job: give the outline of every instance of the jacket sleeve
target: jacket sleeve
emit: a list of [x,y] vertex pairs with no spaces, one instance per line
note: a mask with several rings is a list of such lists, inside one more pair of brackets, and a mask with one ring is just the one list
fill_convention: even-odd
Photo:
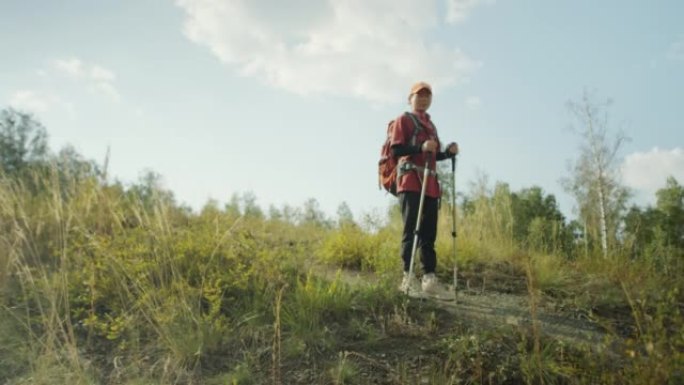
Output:
[[391,146],[392,155],[395,157],[401,157],[401,156],[417,154],[421,152],[420,146],[415,146],[400,144],[395,145]]
[[437,161],[439,161],[452,158],[456,155],[452,154],[448,153],[450,152],[444,151],[442,152],[438,152],[436,156]]

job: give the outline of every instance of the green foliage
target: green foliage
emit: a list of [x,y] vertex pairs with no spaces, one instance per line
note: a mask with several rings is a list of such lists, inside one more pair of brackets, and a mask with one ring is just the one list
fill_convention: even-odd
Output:
[[[551,195],[545,195],[542,189],[538,187],[523,189],[517,192],[512,192],[506,183],[497,183],[491,192],[485,177],[473,187],[472,195],[465,198],[457,225],[459,249],[463,256],[458,258],[466,261],[475,259],[496,260],[506,259],[520,250],[528,250],[534,252],[551,253],[568,257],[574,254],[573,229],[565,223],[565,219],[558,209],[555,197]],[[443,249],[447,250],[443,240],[450,238],[447,232],[443,231],[440,236]],[[441,221],[440,228],[450,228],[451,224],[446,221]],[[441,217],[450,217],[452,213],[444,211]]]
[[340,352],[337,364],[330,369],[330,376],[334,385],[354,384],[358,381],[356,375],[357,377],[358,372],[354,364],[348,358],[349,354],[346,352]]
[[[0,169],[0,379],[11,384],[74,383],[229,383],[242,384],[275,383],[290,365],[317,363],[322,382],[359,383],[359,356],[342,352],[350,346],[375,345],[392,336],[419,338],[435,334],[439,322],[434,312],[423,318],[424,324],[416,334],[410,312],[425,313],[426,307],[410,308],[395,291],[400,272],[399,243],[402,223],[395,206],[384,219],[369,214],[356,223],[347,205],[341,204],[336,225],[323,214],[314,198],[300,207],[271,207],[265,217],[252,194],[234,195],[225,207],[211,200],[197,213],[178,205],[157,174],[148,171],[132,187],[106,181],[96,165],[67,147],[56,156],[40,155],[40,139],[36,139],[35,155],[21,157],[21,175]],[[592,383],[592,374],[609,383],[668,383],[674,368],[682,368],[684,344],[681,337],[682,249],[681,241],[682,188],[673,178],[658,194],[658,205],[644,210],[635,207],[626,218],[624,246],[611,260],[577,252],[572,236],[576,225],[566,225],[552,196],[535,187],[514,192],[502,182],[489,189],[484,180],[464,202],[457,218],[457,249],[454,257],[450,207],[441,208],[437,249],[441,276],[456,262],[462,271],[479,266],[510,266],[510,275],[528,271],[529,296],[536,305],[548,297],[593,316],[607,309],[628,309],[632,320],[624,357],[628,362],[617,370],[590,351],[571,351],[561,344],[537,338],[512,341],[513,332],[497,330],[485,335],[454,332],[442,341],[433,370],[426,378],[413,373],[397,376],[410,381],[427,378],[436,383],[449,383],[460,377],[472,382],[565,382]],[[373,284],[350,286],[342,271],[332,280],[320,277],[314,270],[324,264],[373,273]]]
[[565,190],[575,197],[581,221],[585,224],[586,230],[585,237],[596,241],[590,244],[602,246],[594,252],[606,258],[610,255],[618,242],[618,236],[621,220],[629,194],[628,190],[620,184],[618,154],[623,143],[629,139],[618,131],[614,136],[610,133],[608,121],[608,111],[611,101],[595,102],[591,93],[585,90],[581,101],[568,103],[568,108],[578,124],[577,131],[581,139],[578,158],[572,163],[571,174],[562,180]]
[[304,202],[303,207],[301,213],[301,218],[300,223],[307,225],[319,226],[327,228],[330,228],[332,225],[331,221],[327,218],[324,212],[320,209],[320,205],[318,201],[314,198],[309,198]]
[[330,333],[331,329],[327,323],[330,320],[345,316],[345,311],[350,304],[351,296],[349,291],[338,279],[330,283],[318,279],[309,274],[305,278],[296,280],[292,291],[285,294],[285,300],[283,308],[283,326],[286,331],[293,334],[293,342],[290,346],[289,354],[300,354],[309,349],[317,350],[330,348],[331,344]]
[[517,346],[520,365],[520,370],[521,376],[525,383],[532,384],[538,383],[549,384],[565,383],[578,374],[577,369],[573,367],[572,362],[566,358],[567,353],[567,349],[564,343],[559,341],[545,341],[536,353],[534,344],[521,334],[521,339]]
[[377,253],[377,247],[372,243],[373,237],[365,232],[359,227],[355,225],[350,224],[342,226],[338,231],[330,233],[323,243],[320,252],[320,254],[324,261],[343,267],[356,269],[358,270],[369,266],[369,258]]
[[572,284],[574,274],[564,265],[565,261],[558,256],[547,254],[532,254],[530,257],[530,262],[536,285],[538,289],[550,293],[559,290],[564,290]]
[[[5,231],[1,236],[3,244],[9,246],[9,254],[3,253],[3,289],[13,291],[2,297],[4,307],[13,301],[12,313],[3,313],[3,319],[12,316],[17,321],[2,323],[6,328],[18,323],[29,328],[22,336],[32,344],[44,340],[43,334],[54,341],[54,346],[44,354],[56,356],[79,345],[88,353],[98,355],[100,351],[123,357],[114,368],[105,366],[105,373],[115,376],[121,375],[119,369],[135,374],[140,357],[167,364],[151,366],[163,371],[154,373],[157,378],[182,379],[200,363],[212,362],[214,357],[228,354],[236,328],[248,312],[271,308],[267,283],[280,275],[280,257],[291,259],[296,249],[272,249],[273,241],[268,233],[255,233],[245,228],[236,227],[238,220],[215,210],[205,210],[199,217],[189,216],[181,209],[174,207],[170,195],[159,189],[155,178],[150,177],[125,192],[116,186],[102,186],[91,178],[83,178],[73,173],[65,174],[66,178],[51,179],[45,192],[30,192],[19,182],[7,179],[0,192],[0,214]],[[3,373],[18,375],[27,370],[35,352],[20,353],[23,349],[2,352],[12,357],[3,360]],[[66,373],[79,374],[83,359],[76,355],[63,367]],[[4,346],[16,346],[15,342],[6,339]],[[64,327],[70,331],[64,335],[60,332]],[[279,232],[285,236],[296,232]],[[167,368],[178,368],[170,373]]]
[[27,334],[20,321],[17,313],[8,308],[4,307],[0,309],[0,355],[3,359],[0,362],[0,373],[4,374],[4,378],[11,378],[25,372],[28,368],[28,364],[32,355],[31,347],[26,344]]
[[669,288],[654,298],[638,288],[628,288],[623,282],[623,290],[631,309],[636,327],[636,333],[626,340],[625,353],[629,360],[625,370],[625,377],[634,383],[647,384],[661,384],[676,383],[681,380],[682,375],[681,370],[684,366],[684,321],[681,313],[680,288]]
[[568,234],[563,215],[558,208],[555,197],[551,195],[545,195],[540,187],[532,187],[512,194],[512,201],[514,221],[514,236],[519,243],[526,244],[533,250],[548,252],[561,253],[569,249]]
[[339,227],[352,225],[356,222],[354,222],[353,214],[351,210],[346,202],[342,202],[338,207],[337,211],[338,223]]
[[0,111],[0,169],[9,175],[18,176],[30,166],[46,161],[48,156],[47,139],[47,133],[44,127],[30,115],[22,112],[16,111],[10,108]]
[[644,209],[635,206],[630,209],[625,218],[625,227],[626,243],[633,258],[641,258],[652,263],[657,270],[668,275],[680,274],[684,268],[684,188],[671,176],[667,181],[666,186],[656,191],[657,201],[656,207],[648,207]]

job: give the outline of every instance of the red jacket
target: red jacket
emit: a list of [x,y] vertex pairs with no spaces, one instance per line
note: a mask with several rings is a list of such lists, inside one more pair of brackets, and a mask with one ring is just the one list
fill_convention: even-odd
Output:
[[[415,143],[410,143],[416,126],[410,116],[403,114],[395,120],[394,128],[392,134],[391,145],[414,145],[419,146],[429,138],[438,142],[438,149],[441,147],[435,126],[430,119],[430,115],[425,112],[416,111],[412,113],[422,125],[422,129],[416,134]],[[397,182],[397,192],[412,191],[417,192],[421,192],[422,181],[424,174],[422,169],[425,165],[426,153],[421,152],[420,154],[407,155],[399,158],[398,172],[400,175]],[[436,173],[431,172],[428,177],[428,183],[426,189],[426,195],[435,198],[439,198],[441,193]],[[421,168],[417,170],[413,169],[406,172],[402,172],[402,164],[407,162]],[[433,153],[430,160],[429,170],[436,171],[436,163],[435,154]]]

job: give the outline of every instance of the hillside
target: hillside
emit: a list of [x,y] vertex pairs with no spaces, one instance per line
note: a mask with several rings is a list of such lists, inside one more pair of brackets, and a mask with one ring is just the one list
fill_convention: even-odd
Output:
[[561,216],[554,197],[535,186],[512,192],[506,183],[480,184],[454,208],[443,200],[436,246],[440,281],[451,284],[457,266],[457,300],[452,302],[409,298],[397,290],[402,275],[398,252],[402,225],[398,207],[390,207],[386,214],[355,219],[343,204],[336,219],[326,216],[312,197],[301,207],[270,207],[266,215],[248,192],[222,206],[210,200],[198,213],[176,202],[172,192],[162,188],[157,174],[149,173],[132,185],[109,180],[106,169],[67,148],[54,155],[47,150],[43,135],[31,135],[31,125],[17,126],[11,111],[5,113],[0,169],[0,382],[6,384],[592,384],[678,384],[684,382],[684,226],[684,188],[672,177],[657,194],[657,206],[613,210],[620,223],[601,228],[591,215],[582,226]]

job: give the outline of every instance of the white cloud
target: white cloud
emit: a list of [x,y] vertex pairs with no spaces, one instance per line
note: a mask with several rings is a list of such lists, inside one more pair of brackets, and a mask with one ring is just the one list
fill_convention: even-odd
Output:
[[96,81],[111,82],[115,81],[115,76],[113,72],[105,68],[95,65],[93,65],[90,69],[89,75],[91,79]]
[[668,52],[667,57],[673,60],[684,61],[684,34],[678,38],[679,39],[670,45]]
[[456,84],[467,79],[478,64],[458,49],[429,41],[426,34],[440,23],[438,0],[415,1],[411,0],[330,0],[326,2],[313,2],[309,0],[296,0],[285,2],[272,0],[252,1],[228,0],[176,0],[176,4],[185,11],[184,33],[188,39],[211,50],[214,55],[244,76],[254,77],[267,84],[299,94],[319,93],[333,95],[353,96],[376,102],[403,100],[411,84],[419,79],[431,82],[436,89]]
[[87,84],[89,89],[104,95],[117,102],[121,99],[120,95],[114,84],[116,77],[113,71],[98,65],[87,64],[77,58],[70,58],[68,59],[58,59],[53,61],[53,68],[60,72],[74,78],[79,79]]
[[667,177],[673,176],[681,183],[684,179],[684,150],[678,147],[671,150],[658,149],[657,147],[647,152],[639,152],[633,153],[627,156],[622,166],[622,173],[625,184],[630,187],[652,194],[665,185]]
[[75,117],[75,110],[73,105],[63,100],[57,96],[49,93],[31,90],[18,90],[12,94],[9,101],[9,105],[16,109],[28,112],[42,114],[58,108],[66,111],[71,117]]
[[109,97],[112,101],[118,102],[122,99],[118,91],[112,83],[106,82],[96,82],[90,87],[97,92],[105,95]]
[[18,90],[10,98],[9,103],[13,108],[38,113],[43,113],[48,111],[60,100],[54,96],[30,90]]
[[54,67],[58,70],[69,75],[77,77],[81,77],[84,73],[83,64],[79,59],[75,58],[71,58],[67,59],[59,59],[54,61]]
[[490,4],[494,2],[493,0],[447,0],[447,6],[446,21],[453,24],[457,23],[462,22],[467,19],[467,18],[474,8],[485,3]]
[[466,98],[465,103],[467,108],[473,110],[479,109],[481,107],[482,103],[480,98],[476,96],[470,96]]

